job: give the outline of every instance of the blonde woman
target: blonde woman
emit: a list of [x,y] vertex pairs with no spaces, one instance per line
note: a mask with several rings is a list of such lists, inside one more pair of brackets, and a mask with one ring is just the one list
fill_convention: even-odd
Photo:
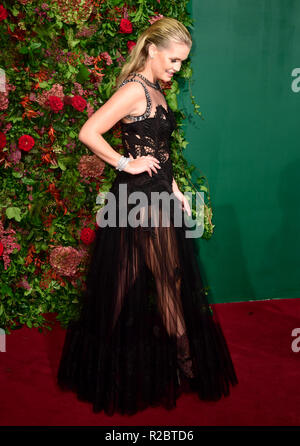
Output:
[[[170,137],[176,126],[175,117],[164,96],[160,81],[168,82],[180,69],[183,61],[187,59],[192,45],[191,37],[186,27],[175,19],[165,17],[156,21],[141,34],[118,78],[116,92],[85,122],[78,138],[98,156],[118,171],[106,202],[109,224],[105,225],[104,210],[99,220],[87,275],[86,290],[82,299],[82,308],[79,319],[70,323],[66,335],[57,377],[60,388],[73,390],[80,400],[91,402],[94,412],[133,414],[147,407],[161,405],[168,409],[176,407],[176,400],[182,392],[196,392],[201,400],[217,400],[229,394],[229,386],[238,383],[231,357],[219,324],[210,310],[197,262],[194,238],[186,238],[186,224],[175,225],[174,214],[191,215],[189,204],[175,182],[170,154]],[[123,156],[114,150],[102,136],[120,121],[124,151]],[[154,192],[164,195],[164,203],[171,197],[170,206],[158,205],[153,199]],[[139,196],[141,205],[137,208],[135,193]]]

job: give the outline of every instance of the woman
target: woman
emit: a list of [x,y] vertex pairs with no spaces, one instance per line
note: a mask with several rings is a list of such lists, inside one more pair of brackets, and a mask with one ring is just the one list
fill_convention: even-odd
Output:
[[[183,60],[188,57],[192,43],[190,34],[184,25],[172,18],[163,18],[154,23],[142,33],[119,77],[116,91],[105,104],[89,118],[80,131],[79,138],[100,158],[118,170],[110,192],[114,198],[114,217],[105,227],[104,210],[97,218],[98,226],[90,260],[82,308],[79,320],[71,322],[68,328],[58,372],[59,388],[75,390],[79,399],[93,403],[93,412],[132,414],[147,407],[161,405],[169,409],[176,406],[176,400],[183,390],[196,392],[200,399],[216,400],[229,393],[229,386],[238,383],[226,342],[220,327],[210,311],[198,266],[193,238],[186,238],[184,222],[181,226],[174,224],[174,212],[191,215],[189,204],[174,181],[170,149],[170,137],[176,126],[175,116],[166,101],[158,81],[170,81],[173,74],[179,71]],[[119,120],[121,124],[123,144],[126,156],[122,156],[107,143],[102,135],[114,126]],[[152,201],[154,192],[172,196],[171,210]],[[129,197],[136,193],[142,193],[143,203],[136,212]]]

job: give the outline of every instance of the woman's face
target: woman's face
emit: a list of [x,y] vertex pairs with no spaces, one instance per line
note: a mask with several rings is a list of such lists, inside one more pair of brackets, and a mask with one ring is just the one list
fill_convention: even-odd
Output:
[[[189,56],[190,48],[186,44],[182,44],[170,41],[169,48],[160,50],[154,45],[149,46],[149,57],[153,74],[156,79],[160,79],[166,82],[171,81],[173,74],[179,71],[181,67],[182,62]],[[150,56],[150,54],[153,54],[153,60]]]

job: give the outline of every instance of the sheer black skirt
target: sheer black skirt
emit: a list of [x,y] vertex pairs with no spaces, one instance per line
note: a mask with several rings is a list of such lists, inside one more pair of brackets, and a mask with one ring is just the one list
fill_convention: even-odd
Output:
[[[176,198],[171,204],[171,212],[165,212],[162,206],[157,207],[150,204],[140,209],[139,216],[142,223],[139,227],[101,227],[97,229],[86,280],[86,290],[82,297],[82,309],[79,319],[69,322],[57,375],[57,382],[60,388],[72,390],[77,393],[78,399],[92,403],[93,412],[103,411],[110,416],[116,411],[123,414],[133,414],[149,406],[163,405],[167,410],[175,407],[178,396],[184,391],[196,392],[201,400],[217,400],[229,394],[230,385],[238,383],[228,347],[220,326],[207,301],[205,291],[197,262],[195,238],[186,238],[185,226],[176,227],[172,216],[175,206],[181,206]],[[120,209],[122,205],[116,189],[113,189]],[[170,224],[164,227],[161,220],[164,215]]]

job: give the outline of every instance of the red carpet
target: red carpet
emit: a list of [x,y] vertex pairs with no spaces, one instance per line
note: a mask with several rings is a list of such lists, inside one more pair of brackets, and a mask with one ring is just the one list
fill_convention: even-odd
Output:
[[1,366],[0,371],[1,400],[0,413],[0,426],[102,426],[137,426],[141,425],[182,426],[300,426],[300,354],[292,351],[291,344],[294,339],[291,335],[293,328],[300,328],[300,299],[283,299],[266,301],[217,304],[213,306],[218,315],[231,352],[239,381],[238,385],[232,389],[230,396],[217,402],[201,402],[195,394],[184,394],[177,401],[177,407],[171,411],[161,408],[150,408],[130,417],[116,414],[112,418],[103,413],[93,414],[90,404],[78,401],[72,392],[62,393],[56,386],[55,378],[65,333],[58,325],[42,334],[36,329],[23,328],[6,335],[6,352],[0,353]]

